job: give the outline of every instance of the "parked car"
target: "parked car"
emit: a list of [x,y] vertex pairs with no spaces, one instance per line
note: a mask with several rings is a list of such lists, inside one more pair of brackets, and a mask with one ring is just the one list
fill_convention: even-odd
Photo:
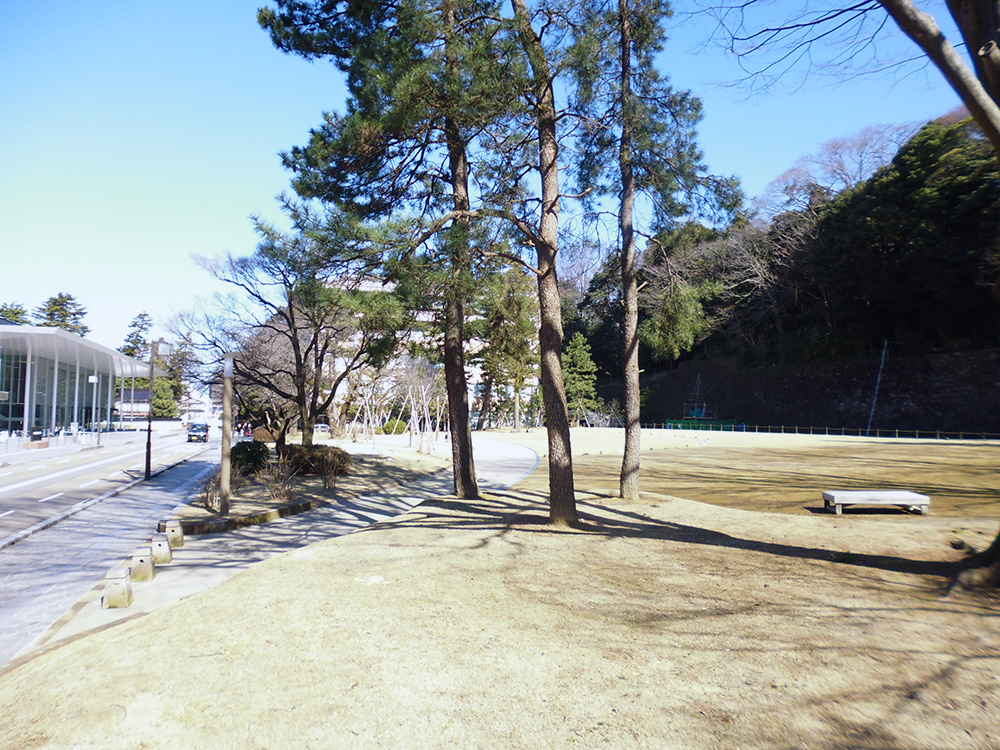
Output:
[[187,439],[188,442],[207,442],[208,438],[209,430],[208,424],[204,423],[193,423],[188,426]]
[[331,427],[327,424],[314,424],[314,433],[319,433],[327,435],[331,434]]

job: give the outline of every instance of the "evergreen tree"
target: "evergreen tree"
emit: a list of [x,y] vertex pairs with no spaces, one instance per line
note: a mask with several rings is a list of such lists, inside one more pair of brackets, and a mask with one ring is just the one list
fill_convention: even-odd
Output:
[[153,324],[152,317],[145,312],[141,312],[129,323],[129,329],[122,346],[117,349],[122,353],[132,357],[140,358],[148,355],[150,351],[150,344],[146,337]]
[[10,322],[22,325],[30,325],[30,320],[26,308],[17,301],[12,303],[0,303],[0,318]]
[[498,268],[490,267],[485,275],[483,292],[476,301],[478,315],[470,327],[471,336],[485,343],[473,359],[482,365],[485,390],[478,429],[482,429],[491,404],[491,395],[502,388],[510,387],[513,392],[514,422],[515,430],[520,428],[521,404],[520,397],[529,379],[536,370],[537,358],[534,351],[534,343],[537,339],[537,301],[534,296],[530,277],[519,264],[512,265],[508,263]]
[[336,13],[329,13],[329,3],[278,1],[278,10],[262,9],[258,18],[278,48],[310,58],[329,57],[348,75],[349,99],[346,116],[327,115],[324,126],[313,132],[309,146],[286,153],[285,162],[296,174],[294,186],[300,195],[336,203],[368,221],[393,214],[425,217],[417,222],[419,240],[406,239],[396,277],[405,272],[414,248],[421,247],[434,257],[433,264],[418,264],[425,278],[433,281],[432,268],[442,272],[431,286],[443,301],[443,356],[451,426],[455,493],[460,497],[478,497],[472,450],[464,359],[465,309],[470,296],[476,232],[471,219],[469,144],[502,105],[503,87],[496,84],[511,56],[497,48],[498,7],[488,0],[376,2],[349,4]]
[[154,380],[152,399],[152,415],[155,418],[168,419],[178,416],[178,409],[173,390],[170,383],[164,378],[158,378]]
[[577,81],[577,104],[587,124],[580,154],[580,181],[585,189],[597,188],[592,195],[611,194],[619,198],[618,225],[621,244],[620,258],[623,314],[622,321],[626,432],[619,492],[625,500],[638,500],[639,486],[640,417],[637,255],[634,223],[635,203],[645,194],[651,201],[655,226],[668,226],[686,214],[705,208],[730,212],[737,208],[742,198],[735,182],[707,175],[695,142],[695,126],[701,116],[700,102],[688,92],[674,91],[657,70],[655,56],[662,50],[665,38],[662,20],[671,14],[665,0],[592,0],[578,5],[582,17],[574,50],[574,71]]
[[39,326],[60,328],[83,337],[91,330],[82,321],[87,311],[70,294],[60,293],[48,299],[34,311],[33,315]]
[[596,392],[597,368],[592,358],[589,344],[581,333],[575,333],[570,339],[562,356],[563,370],[567,401],[572,419],[577,422],[589,423],[589,414],[601,410],[602,406]]

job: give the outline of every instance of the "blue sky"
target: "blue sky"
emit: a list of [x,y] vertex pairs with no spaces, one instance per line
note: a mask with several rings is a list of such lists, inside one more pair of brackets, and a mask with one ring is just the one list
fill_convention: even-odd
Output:
[[[132,317],[145,310],[160,324],[218,288],[191,257],[252,253],[256,243],[249,216],[257,213],[273,221],[280,218],[275,197],[289,187],[277,153],[305,142],[309,129],[320,123],[322,111],[342,108],[343,90],[336,71],[327,63],[312,63],[277,52],[254,20],[260,0],[141,2],[130,0],[56,1],[2,0],[0,7],[0,302],[20,302],[31,310],[56,292],[71,293],[86,307],[91,339],[112,347],[120,346]],[[858,78],[839,84],[830,79],[807,80],[792,90],[777,90],[748,99],[746,90],[721,85],[739,75],[734,61],[715,48],[701,46],[707,27],[703,21],[677,27],[665,59],[674,86],[690,88],[705,104],[700,140],[709,167],[715,172],[739,175],[751,197],[800,158],[831,138],[853,134],[870,124],[921,122],[952,110],[959,101],[934,70],[920,71],[896,81],[882,77]]]

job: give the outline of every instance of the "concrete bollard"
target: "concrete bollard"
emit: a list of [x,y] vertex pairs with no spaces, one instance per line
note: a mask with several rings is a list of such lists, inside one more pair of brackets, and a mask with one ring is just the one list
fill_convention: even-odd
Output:
[[131,572],[128,567],[111,569],[107,575],[104,584],[104,593],[102,597],[102,608],[126,608],[130,606],[133,600],[133,596],[131,584]]
[[157,531],[161,533],[166,533],[170,541],[171,548],[178,548],[184,546],[184,538],[182,526],[180,521],[176,519],[161,520],[158,524]]
[[173,557],[168,535],[165,533],[157,533],[152,536],[150,540],[150,544],[154,564],[159,565],[172,562]]
[[153,560],[151,547],[147,545],[136,549],[131,558],[131,577],[132,581],[139,582],[149,581],[154,579],[156,574],[155,565]]

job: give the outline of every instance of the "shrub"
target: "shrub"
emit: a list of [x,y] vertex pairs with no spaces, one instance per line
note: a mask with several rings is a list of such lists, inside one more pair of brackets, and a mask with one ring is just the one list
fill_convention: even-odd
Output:
[[407,421],[397,418],[391,418],[385,424],[376,431],[380,434],[396,435],[405,433],[408,427]]
[[270,431],[265,427],[259,426],[253,429],[252,436],[254,442],[271,443],[275,442],[275,439]]
[[234,444],[231,449],[231,464],[233,472],[244,475],[255,474],[267,465],[270,458],[270,451],[266,443],[255,440],[251,442],[242,442]]
[[283,458],[269,463],[257,474],[257,478],[263,486],[271,499],[280,502],[290,502],[293,497],[293,493],[291,481],[294,474],[290,462]]
[[[205,506],[207,510],[218,512],[221,508],[221,469],[214,472],[205,482],[204,495]],[[243,488],[243,477],[238,473],[232,472],[230,476],[230,499],[240,494]]]
[[294,474],[321,476],[324,483],[324,488],[328,489],[335,484],[335,477],[346,472],[351,462],[351,457],[347,452],[337,446],[321,445],[306,446],[296,445],[287,445],[282,458],[287,461]]

